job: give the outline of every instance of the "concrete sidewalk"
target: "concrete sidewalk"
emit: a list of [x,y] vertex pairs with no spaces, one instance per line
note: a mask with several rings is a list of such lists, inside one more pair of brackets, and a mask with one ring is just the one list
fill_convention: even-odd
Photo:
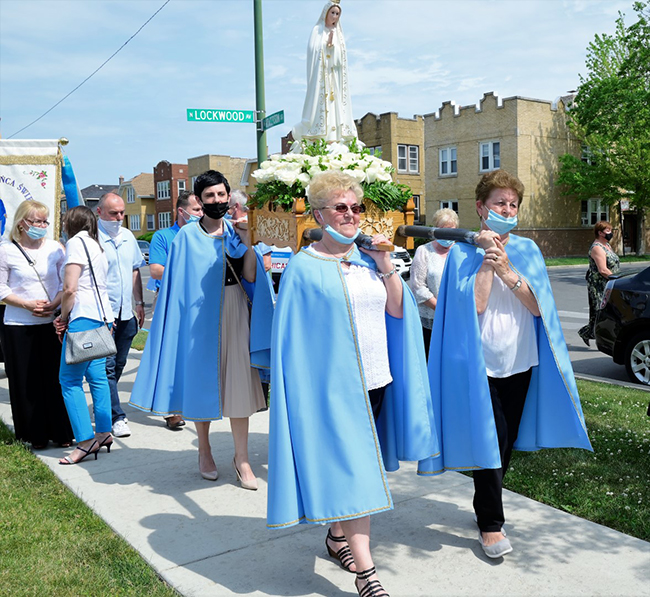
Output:
[[[245,491],[239,487],[232,467],[233,445],[227,420],[212,424],[211,444],[221,477],[215,482],[204,481],[198,473],[196,433],[191,423],[176,433],[165,428],[162,419],[125,407],[133,436],[115,440],[110,455],[103,451],[97,461],[88,460],[77,466],[58,466],[57,459],[70,451],[52,447],[37,455],[80,497],[120,535],[133,545],[169,584],[183,595],[243,595],[355,595],[354,576],[344,571],[327,555],[324,544],[327,527],[304,525],[274,532],[265,528],[268,413],[256,414],[251,420],[250,452],[252,466],[260,481],[259,492]],[[501,560],[488,560],[479,546],[472,514],[472,482],[461,474],[449,473],[433,478],[416,477],[414,464],[405,465],[398,473],[388,474],[396,509],[372,517],[373,555],[383,584],[393,597],[442,595],[629,596],[650,596],[650,544],[570,515],[506,491],[507,531],[515,551]],[[127,402],[141,355],[132,351],[119,388],[123,402]],[[7,380],[0,366],[0,417],[11,425]]]

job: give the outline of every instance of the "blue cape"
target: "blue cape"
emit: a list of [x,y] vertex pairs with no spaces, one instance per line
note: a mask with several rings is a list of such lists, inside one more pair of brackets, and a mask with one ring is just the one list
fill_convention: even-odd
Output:
[[186,419],[198,421],[221,419],[220,380],[220,319],[225,277],[225,253],[234,258],[242,257],[247,249],[233,229],[230,223],[224,220],[224,234],[219,237],[209,236],[197,222],[182,226],[171,245],[162,281],[154,317],[131,396],[130,405],[145,411],[163,415],[180,414]]
[[272,325],[275,307],[275,294],[271,277],[267,274],[261,253],[254,247],[257,262],[256,279],[251,309],[250,340],[251,366],[258,369],[262,381],[268,381],[270,374],[270,354]]
[[[429,374],[438,435],[442,445],[442,453],[439,457],[420,461],[417,474],[434,475],[449,470],[460,470],[501,467],[497,436],[486,372],[474,294],[475,276],[483,261],[484,251],[458,242],[450,252],[441,283],[432,333],[429,357]],[[505,248],[512,267],[527,283],[536,297],[542,315],[535,318],[539,363],[533,369],[515,449],[532,451],[544,448],[573,447],[591,450],[574,376],[559,320],[543,258],[537,245],[529,239],[511,234]]]
[[[319,523],[356,518],[393,508],[385,470],[397,470],[400,460],[417,460],[437,452],[437,448],[418,310],[410,290],[404,285],[404,316],[398,320],[386,314],[390,367],[393,381],[387,388],[380,417],[376,428],[365,382],[347,288],[340,260],[326,258],[303,250],[291,259],[283,274],[272,330],[271,405],[269,440],[268,526],[274,528],[291,526],[300,523]],[[372,267],[356,249],[349,261]]]

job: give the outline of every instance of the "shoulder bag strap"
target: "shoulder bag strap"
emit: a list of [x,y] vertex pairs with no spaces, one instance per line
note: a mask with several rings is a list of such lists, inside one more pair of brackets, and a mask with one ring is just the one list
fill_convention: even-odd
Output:
[[100,305],[103,318],[105,324],[108,324],[102,302],[98,286],[96,280],[92,263],[90,255],[88,250],[83,239],[79,238],[82,243],[88,259],[88,263],[91,275],[95,288],[97,295],[98,300]]
[[51,302],[51,298],[38,271],[37,270],[35,265],[35,261],[31,258],[19,243],[12,239],[12,242],[20,251],[26,259],[29,265],[33,268],[46,295],[49,301]]
[[244,288],[241,282],[240,278],[235,271],[233,266],[224,250],[224,255],[229,268],[231,272],[237,281],[245,297],[249,307],[252,307],[252,302]]

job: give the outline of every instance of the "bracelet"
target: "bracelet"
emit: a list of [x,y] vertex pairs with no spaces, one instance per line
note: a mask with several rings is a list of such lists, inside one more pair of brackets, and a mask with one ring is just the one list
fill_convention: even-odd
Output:
[[142,301],[135,301],[135,305],[138,306],[144,306],[145,303]]
[[517,290],[521,287],[522,283],[522,279],[521,276],[518,276],[518,279],[514,286],[511,289],[513,292]]
[[389,278],[396,273],[396,269],[397,268],[393,267],[392,270],[386,273],[383,273],[379,271],[377,271],[377,276],[381,279],[387,279]]

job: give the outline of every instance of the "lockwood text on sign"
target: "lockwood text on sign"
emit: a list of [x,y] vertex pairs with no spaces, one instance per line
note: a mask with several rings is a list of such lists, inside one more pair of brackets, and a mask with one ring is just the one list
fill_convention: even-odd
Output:
[[191,122],[221,122],[244,123],[254,123],[254,111],[235,110],[203,109],[187,109],[187,120]]
[[284,112],[285,111],[281,110],[267,117],[262,120],[262,130],[266,131],[271,128],[280,124],[284,123]]

